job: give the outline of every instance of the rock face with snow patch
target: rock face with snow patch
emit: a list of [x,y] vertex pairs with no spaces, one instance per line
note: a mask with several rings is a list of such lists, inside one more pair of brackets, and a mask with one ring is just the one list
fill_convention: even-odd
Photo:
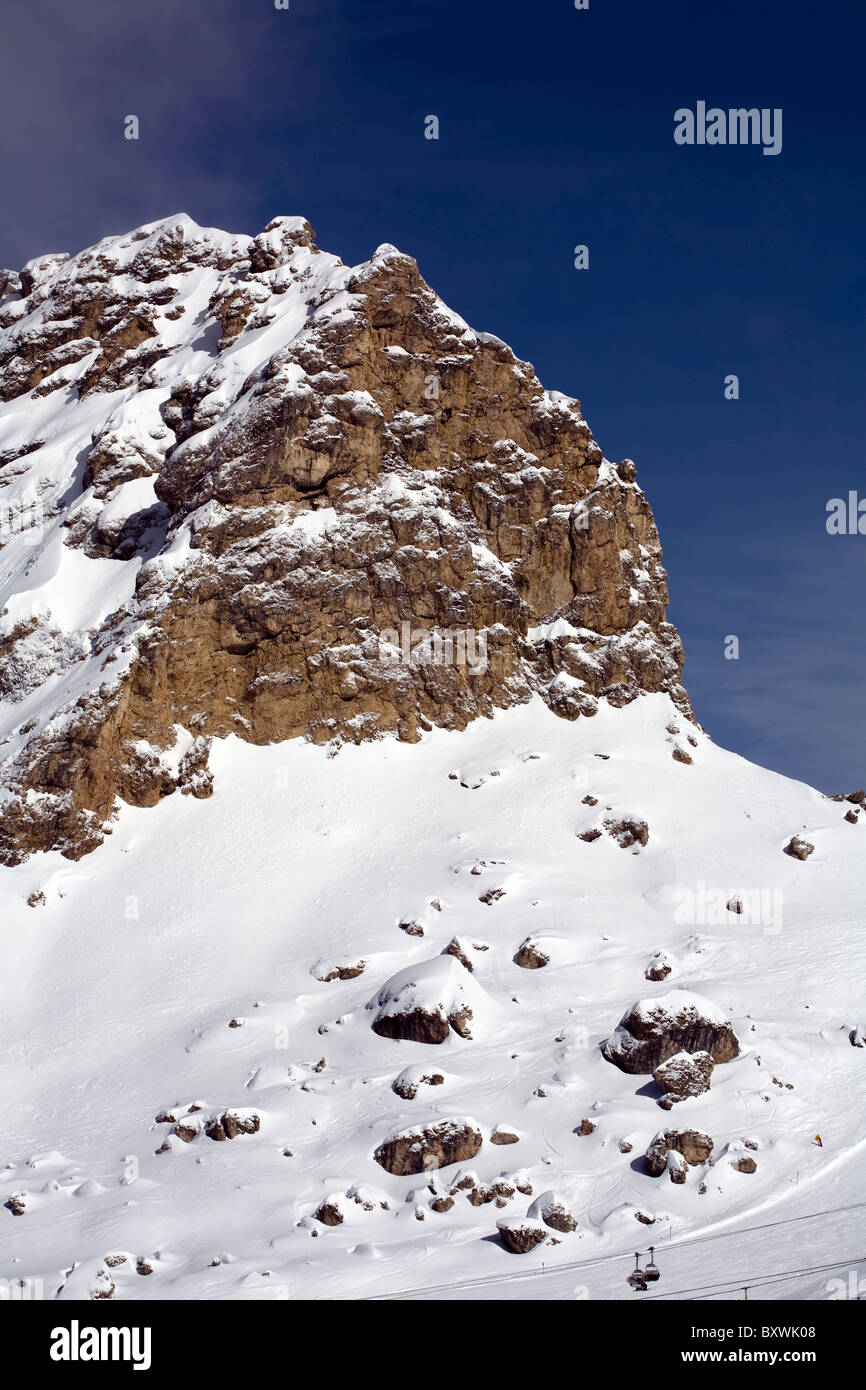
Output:
[[433,1044],[444,1043],[452,1030],[464,1039],[472,1039],[473,1003],[484,996],[454,956],[448,954],[403,970],[389,980],[367,1007],[377,1012],[372,1024],[373,1031],[386,1038]]
[[784,848],[784,852],[790,857],[797,859],[804,862],[814,851],[815,846],[799,835],[796,835],[792,837]]
[[[644,691],[669,691],[687,718],[679,637],[664,615],[668,596],[657,531],[630,460],[616,467],[604,459],[576,400],[544,390],[532,369],[496,338],[474,332],[427,287],[413,259],[386,245],[356,268],[318,250],[303,218],[277,218],[256,238],[204,229],[182,215],[104,241],[77,256],[42,256],[17,274],[0,272],[0,488],[22,525],[0,550],[0,583],[10,599],[0,622],[0,655],[16,680],[6,687],[0,857],[9,865],[48,848],[77,859],[99,843],[118,799],[146,807],[177,791],[207,796],[209,742],[232,734],[261,745],[303,734],[318,743],[395,736],[412,741],[433,725],[454,729],[539,692],[564,719],[593,714],[601,697],[622,706]],[[44,527],[26,521],[38,502]],[[26,566],[39,582],[20,583]]]
[[566,1202],[556,1191],[546,1191],[534,1200],[530,1206],[527,1214],[530,1219],[539,1220],[552,1229],[564,1233],[570,1233],[577,1229],[578,1222],[569,1210]]
[[604,822],[606,830],[621,848],[627,849],[637,846],[645,847],[649,839],[649,828],[646,822],[639,818],[627,818],[619,820],[609,819]]
[[330,1198],[320,1204],[315,1213],[315,1218],[326,1226],[334,1227],[343,1223],[344,1217],[339,1200],[335,1198]]
[[645,971],[645,979],[656,982],[666,979],[673,969],[673,963],[665,952],[657,950],[649,961]]
[[714,1063],[729,1062],[739,1054],[739,1044],[730,1022],[716,1005],[698,995],[675,989],[665,995],[637,1002],[626,1013],[614,1033],[602,1046],[603,1056],[624,1071],[635,1074],[652,1073],[664,1062],[678,1053],[708,1053]]
[[515,963],[525,969],[538,969],[543,968],[549,964],[550,957],[537,942],[528,937],[520,946],[514,957]]
[[693,1054],[682,1050],[670,1057],[654,1070],[653,1077],[663,1092],[658,1104],[669,1109],[675,1103],[703,1094],[710,1089],[710,1083],[715,1064],[713,1057],[707,1051],[700,1051]]
[[451,1119],[432,1124],[425,1127],[418,1126],[394,1136],[379,1146],[374,1155],[376,1162],[388,1172],[398,1176],[434,1171],[475,1157],[481,1148],[482,1136],[474,1121],[466,1119]]
[[231,1140],[242,1134],[253,1134],[259,1131],[261,1122],[260,1117],[255,1111],[248,1111],[228,1110],[213,1118],[205,1125],[205,1132],[210,1139],[217,1141]]
[[392,1090],[403,1099],[412,1100],[416,1098],[420,1086],[435,1086],[444,1085],[445,1077],[443,1073],[436,1069],[419,1066],[405,1068],[392,1084]]
[[321,982],[328,983],[337,980],[351,980],[363,974],[366,968],[366,961],[362,958],[350,961],[335,961],[328,959],[321,959],[311,968],[311,974]]
[[673,1167],[669,1161],[671,1154],[676,1154],[687,1166],[699,1166],[709,1161],[714,1146],[713,1141],[707,1134],[696,1130],[668,1130],[659,1132],[654,1138],[645,1153],[645,1160],[648,1171],[654,1176],[659,1176],[667,1167],[674,1182],[683,1180],[673,1175],[682,1171],[682,1165],[675,1161]]
[[542,1222],[528,1217],[522,1218],[503,1218],[496,1223],[502,1242],[511,1252],[520,1254],[529,1253],[548,1238],[549,1231]]

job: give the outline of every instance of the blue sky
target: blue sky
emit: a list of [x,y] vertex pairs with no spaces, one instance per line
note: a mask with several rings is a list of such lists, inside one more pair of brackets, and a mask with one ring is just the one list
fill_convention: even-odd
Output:
[[[866,536],[827,536],[827,499],[866,489],[864,461],[864,161],[866,110],[861,94],[866,12],[860,3],[734,0],[714,8],[686,0],[595,0],[582,12],[569,0],[355,0],[291,0],[288,12],[265,0],[30,0],[4,16],[5,63],[0,91],[3,197],[0,207],[0,263],[14,266],[46,250],[77,250],[101,237],[183,209],[201,223],[254,233],[278,212],[308,216],[322,246],[356,262],[386,240],[413,254],[432,286],[475,327],[497,333],[534,364],[545,385],[575,394],[608,457],[634,456],[662,532],[676,621],[687,650],[686,681],[700,720],[719,743],[831,792],[865,785],[863,608]],[[775,158],[755,147],[675,145],[674,111],[702,100],[719,107],[782,108],[784,146]],[[123,117],[138,114],[142,138],[123,140]],[[576,244],[590,247],[589,271],[572,266]],[[740,400],[724,400],[724,377],[739,376]],[[740,660],[724,660],[724,638],[740,637]],[[439,116],[440,140],[423,139],[427,114]]]

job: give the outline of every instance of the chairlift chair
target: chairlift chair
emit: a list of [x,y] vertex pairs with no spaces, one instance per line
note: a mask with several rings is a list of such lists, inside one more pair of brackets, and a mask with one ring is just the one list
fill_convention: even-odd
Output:
[[635,1291],[646,1291],[647,1285],[644,1273],[640,1266],[640,1256],[639,1252],[635,1252],[635,1259],[636,1263],[634,1271],[627,1277],[627,1281]]

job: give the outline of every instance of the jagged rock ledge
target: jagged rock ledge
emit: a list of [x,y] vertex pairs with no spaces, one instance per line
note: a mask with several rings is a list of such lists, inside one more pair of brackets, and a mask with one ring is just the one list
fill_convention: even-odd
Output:
[[[601,698],[620,706],[648,691],[668,691],[688,719],[679,634],[666,620],[667,587],[656,526],[631,462],[607,463],[575,400],[543,389],[533,370],[496,337],[471,330],[424,282],[414,261],[387,244],[356,268],[320,251],[304,218],[277,218],[257,237],[226,235],[177,216],[104,241],[75,257],[42,255],[17,273],[0,271],[0,496],[23,509],[38,497],[45,523],[41,538],[14,534],[0,550],[6,606],[0,618],[1,751],[0,861],[15,864],[35,850],[57,849],[76,859],[99,844],[119,799],[146,807],[175,792],[207,797],[209,742],[232,733],[259,744],[303,735],[317,743],[394,736],[411,742],[432,726],[454,729],[538,693],[564,719],[593,715]],[[70,579],[79,602],[29,604],[16,585],[36,554],[42,571]],[[433,632],[446,633],[446,661]]]

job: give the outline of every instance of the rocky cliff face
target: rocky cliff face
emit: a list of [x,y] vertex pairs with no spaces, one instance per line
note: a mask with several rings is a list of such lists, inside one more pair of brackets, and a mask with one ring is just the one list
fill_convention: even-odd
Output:
[[102,242],[75,257],[44,256],[0,277],[0,859],[7,864],[52,847],[75,859],[99,844],[118,798],[145,807],[172,793],[210,794],[209,742],[231,734],[261,744],[303,735],[322,744],[392,735],[412,742],[433,725],[455,728],[538,693],[564,719],[594,715],[600,699],[622,706],[646,691],[668,691],[688,718],[679,635],[665,620],[667,592],[656,525],[631,461],[606,462],[575,400],[543,389],[532,368],[495,337],[474,332],[430,291],[413,260],[387,245],[354,269],[319,251],[303,218],[277,218],[257,238],[227,235],[178,216]]

